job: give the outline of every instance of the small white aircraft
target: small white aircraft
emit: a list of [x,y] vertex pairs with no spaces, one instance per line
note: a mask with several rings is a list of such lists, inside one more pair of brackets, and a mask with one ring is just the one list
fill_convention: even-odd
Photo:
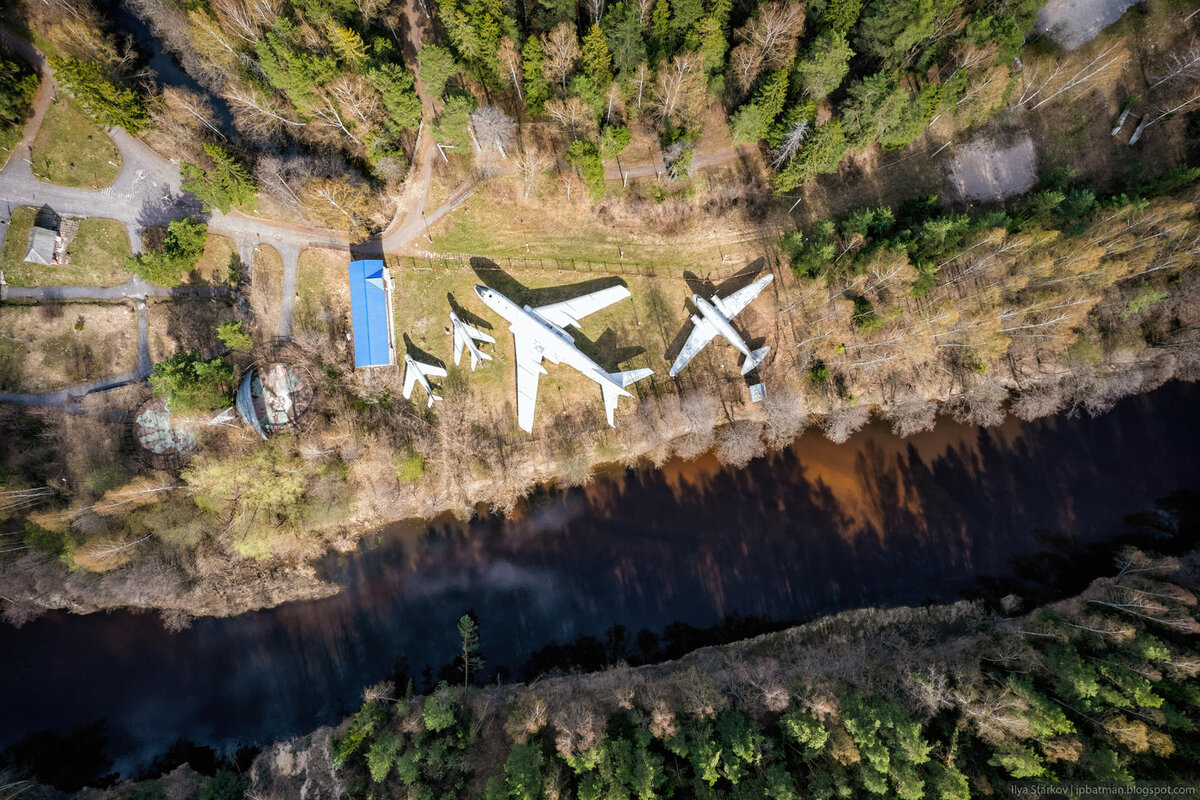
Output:
[[724,336],[745,358],[740,372],[745,375],[760,364],[770,348],[765,347],[752,351],[743,338],[731,324],[731,320],[761,293],[763,289],[773,281],[773,274],[768,274],[723,299],[714,293],[710,302],[697,294],[692,294],[692,300],[699,312],[691,316],[694,327],[669,372],[670,377],[674,377],[718,334]]
[[652,374],[653,370],[646,368],[614,373],[609,373],[578,349],[565,327],[572,326],[578,328],[583,317],[631,295],[625,286],[615,286],[565,301],[534,308],[527,305],[521,307],[498,292],[485,286],[477,285],[475,291],[483,302],[509,322],[514,339],[516,358],[518,424],[526,432],[532,431],[539,375],[548,373],[541,363],[544,358],[555,364],[564,362],[601,386],[609,426],[614,426],[614,413],[619,396],[632,397],[625,387]]
[[444,368],[417,361],[411,355],[406,352],[404,357],[405,367],[405,375],[403,393],[405,400],[410,398],[414,387],[418,382],[426,390],[428,397],[428,407],[432,407],[435,401],[443,400],[440,396],[436,395],[429,380],[430,376],[446,378],[447,373]]
[[456,366],[460,364],[462,352],[465,348],[471,354],[471,369],[473,372],[482,360],[493,360],[491,355],[481,351],[475,341],[491,343],[495,343],[495,338],[462,321],[452,310],[449,315],[452,325],[454,340],[454,362]]

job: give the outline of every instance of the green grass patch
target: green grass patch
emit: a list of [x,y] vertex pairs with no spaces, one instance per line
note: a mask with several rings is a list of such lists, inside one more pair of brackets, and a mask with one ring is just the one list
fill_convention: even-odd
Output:
[[21,207],[14,211],[0,260],[6,282],[16,286],[111,286],[123,284],[130,276],[125,270],[124,265],[131,252],[128,236],[124,227],[115,220],[94,218],[80,220],[78,231],[68,247],[68,264],[44,265],[24,262],[29,230],[35,219],[36,211],[30,207]]
[[121,158],[118,148],[101,128],[96,125],[80,110],[63,97],[48,109],[32,148],[33,171],[38,178],[49,183],[78,188],[102,188],[112,184],[121,171]]
[[35,268],[45,268],[40,265],[25,264],[24,259],[28,242],[28,235],[36,216],[36,210],[26,205],[13,210],[0,254],[0,266],[7,282],[16,285],[31,285],[22,281],[22,274],[28,270],[32,275]]

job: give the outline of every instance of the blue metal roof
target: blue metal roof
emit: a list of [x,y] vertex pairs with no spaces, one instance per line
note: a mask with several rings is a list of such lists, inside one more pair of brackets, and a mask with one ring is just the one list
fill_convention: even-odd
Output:
[[349,272],[355,367],[392,364],[391,354],[392,332],[390,327],[389,298],[385,288],[385,266],[382,260],[360,260],[349,263]]

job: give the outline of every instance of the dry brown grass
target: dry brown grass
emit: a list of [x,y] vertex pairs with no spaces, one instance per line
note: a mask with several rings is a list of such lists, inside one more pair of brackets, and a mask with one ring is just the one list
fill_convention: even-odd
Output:
[[251,330],[256,342],[266,342],[274,339],[278,336],[282,301],[283,262],[277,250],[267,245],[261,245],[255,250],[250,297],[252,317]]
[[217,327],[222,323],[234,319],[234,311],[231,301],[227,298],[180,297],[171,299],[161,298],[152,298],[147,301],[150,352],[152,361],[157,362],[164,360],[179,350],[207,351],[221,344],[217,334]]
[[0,383],[6,391],[31,392],[50,391],[131,371],[138,365],[136,315],[132,307],[124,304],[81,304],[67,303],[36,306],[0,305]]
[[296,331],[305,331],[329,337],[343,336],[350,328],[350,301],[347,268],[349,257],[345,252],[313,248],[301,252],[298,262],[297,298],[294,312]]

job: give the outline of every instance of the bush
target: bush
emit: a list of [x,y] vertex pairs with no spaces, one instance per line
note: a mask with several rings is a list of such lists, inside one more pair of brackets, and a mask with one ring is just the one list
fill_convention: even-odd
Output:
[[205,361],[198,352],[180,351],[167,360],[155,365],[149,379],[155,395],[167,398],[169,408],[176,412],[203,412],[230,406],[230,392],[234,378],[234,368],[223,359],[217,358]]
[[597,201],[603,198],[605,192],[603,163],[596,147],[593,143],[580,139],[572,142],[567,152],[567,161],[578,169],[589,188],[589,192],[593,201]]
[[185,218],[169,223],[163,250],[139,254],[126,260],[126,269],[146,281],[168,288],[180,285],[183,274],[192,270],[203,253],[207,236],[207,224],[189,218]]
[[254,346],[250,334],[245,331],[241,321],[228,321],[219,325],[217,331],[219,337],[226,347],[236,351],[248,351]]

